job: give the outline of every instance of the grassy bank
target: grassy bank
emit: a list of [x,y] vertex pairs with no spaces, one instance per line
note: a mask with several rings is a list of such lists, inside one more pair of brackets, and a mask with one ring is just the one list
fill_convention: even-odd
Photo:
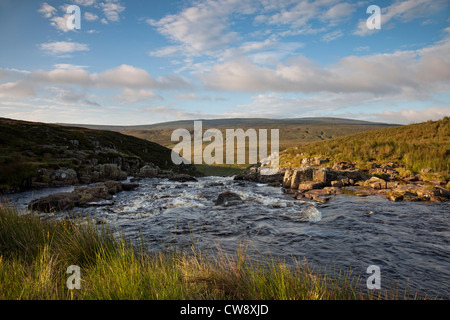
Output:
[[300,166],[302,159],[306,157],[317,156],[327,157],[334,161],[351,161],[356,162],[360,168],[370,168],[373,162],[396,162],[405,166],[408,171],[417,172],[424,168],[431,168],[433,172],[440,172],[447,176],[450,170],[450,117],[437,121],[432,121],[404,126],[372,130],[326,141],[308,144],[286,150],[281,154],[280,165],[285,166]]
[[[41,220],[36,216],[19,214],[16,210],[0,205],[0,299],[163,299],[174,300],[195,299],[248,299],[252,300],[287,299],[377,299],[381,297],[358,292],[356,278],[343,274],[339,280],[315,272],[306,266],[299,264],[295,267],[289,267],[282,262],[267,258],[264,262],[255,262],[247,257],[244,250],[231,257],[220,253],[212,258],[195,251],[182,253],[174,251],[163,252],[156,254],[147,254],[143,246],[132,246],[124,241],[113,237],[111,232],[103,226],[102,228],[86,223],[78,224],[48,220]],[[76,265],[81,268],[81,290],[67,290],[66,282],[70,274],[66,274],[67,266]]]

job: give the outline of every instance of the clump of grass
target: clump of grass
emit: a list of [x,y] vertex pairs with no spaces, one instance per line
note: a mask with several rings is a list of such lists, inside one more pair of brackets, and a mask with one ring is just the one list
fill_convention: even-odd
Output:
[[[112,300],[125,299],[130,300],[161,299],[165,300],[236,299],[261,300],[304,299],[312,300],[327,299],[383,299],[387,297],[358,290],[358,279],[347,273],[334,277],[310,268],[304,264],[298,263],[293,267],[281,261],[264,256],[261,262],[248,258],[245,250],[238,250],[235,256],[226,255],[219,250],[217,254],[209,257],[193,248],[191,252],[167,251],[150,254],[143,244],[132,244],[121,238],[117,240],[105,226],[99,227],[90,223],[78,223],[63,221],[43,220],[33,215],[22,214],[4,204],[0,204],[0,299],[95,299]],[[81,270],[81,290],[69,290],[65,284],[69,276],[66,272],[69,265],[78,265]],[[394,295],[389,298],[399,297]]]

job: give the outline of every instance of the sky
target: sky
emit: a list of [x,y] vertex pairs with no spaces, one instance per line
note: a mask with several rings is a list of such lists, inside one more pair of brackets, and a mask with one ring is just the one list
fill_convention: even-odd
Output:
[[[404,124],[440,119],[450,114],[450,0],[347,1],[325,0],[314,1],[304,0],[150,0],[69,0],[0,0],[0,117],[40,122],[117,125],[141,125],[175,120],[260,117],[273,118],[335,117]],[[79,6],[80,29],[69,29],[66,22],[78,17],[66,9],[71,5]],[[367,9],[371,4],[380,7],[380,29],[367,28],[378,20]]]

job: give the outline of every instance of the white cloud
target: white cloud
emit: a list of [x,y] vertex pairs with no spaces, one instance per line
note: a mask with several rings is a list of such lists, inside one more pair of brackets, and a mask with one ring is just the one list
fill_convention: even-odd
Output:
[[357,48],[353,49],[354,51],[359,52],[370,51],[370,47],[368,46],[361,46],[359,47],[355,47]]
[[[257,14],[256,17],[252,16],[247,17],[249,21],[253,20],[257,24],[264,24],[282,26],[281,28],[275,27],[272,31],[266,30],[267,35],[276,35],[280,37],[291,36],[303,34],[314,34],[326,31],[326,27],[317,28],[312,26],[310,22],[314,20],[327,23],[329,25],[348,19],[353,13],[356,5],[348,2],[341,3],[337,0],[322,0],[316,1],[302,0],[266,1],[238,0],[205,0],[199,1],[175,14],[167,15],[159,20],[149,19],[145,22],[156,28],[158,32],[176,44],[151,51],[149,55],[160,57],[178,54],[189,56],[211,55],[218,56],[225,50],[230,51],[230,45],[240,43],[245,36],[231,29],[236,19],[251,14]],[[265,46],[273,44],[265,42],[256,41],[242,44],[240,50],[261,50]]]
[[45,2],[44,2],[41,7],[38,11],[38,12],[42,13],[45,18],[49,18],[53,16],[57,10],[52,6]]
[[50,25],[54,26],[57,29],[64,32],[65,33],[69,31],[73,31],[76,29],[70,29],[67,27],[67,23],[68,19],[72,16],[69,14],[67,14],[62,17],[52,17],[50,20]]
[[30,73],[30,71],[21,69],[13,68],[6,68],[5,70],[10,73],[14,73],[23,74],[21,75],[25,74],[25,75]]
[[96,0],[74,0],[74,3],[78,5],[87,6],[91,6],[91,5],[95,4]]
[[78,52],[89,51],[89,48],[87,44],[77,43],[78,42],[60,41],[54,41],[52,42],[44,43],[39,45],[40,49],[45,51],[49,54],[54,55],[64,55],[69,54],[74,52]]
[[[197,112],[190,112],[169,106],[159,105],[161,106],[140,108],[141,111],[152,114],[152,116],[162,116],[163,120],[168,120],[181,119],[185,120],[204,119],[213,119],[219,116],[216,114],[205,113]],[[223,116],[226,117],[228,116]]]
[[321,0],[317,1],[301,0],[297,1],[282,1],[277,5],[264,6],[264,8],[270,12],[259,15],[255,19],[256,22],[278,25],[290,25],[295,28],[302,27],[308,27],[311,21],[316,19],[328,22],[332,24],[347,18],[351,16],[355,9],[353,4],[347,3],[340,3],[336,0]]
[[212,100],[211,99],[211,97],[207,96],[200,97],[198,96],[194,93],[191,93],[187,94],[180,94],[176,96],[177,99],[186,100],[206,101]]
[[204,84],[213,89],[235,91],[266,92],[332,92],[337,93],[368,92],[374,94],[402,94],[406,97],[413,98],[423,98],[431,93],[442,92],[449,89],[450,83],[450,38],[447,38],[431,46],[415,51],[399,51],[389,54],[379,54],[364,56],[352,56],[344,57],[334,65],[323,67],[304,57],[291,58],[284,63],[278,63],[274,69],[254,64],[248,58],[244,57],[232,60],[213,66],[211,71],[197,74]]
[[183,10],[178,14],[168,15],[158,21],[148,18],[147,23],[152,26],[156,27],[159,32],[173,41],[180,43],[185,54],[198,55],[208,54],[215,50],[221,49],[225,48],[228,44],[235,42],[239,38],[237,33],[229,30],[230,18],[231,13],[236,13],[243,14],[253,12],[251,2],[247,0],[242,1],[234,0],[217,0],[219,1],[205,0],[207,1],[198,2],[194,5]]
[[183,52],[183,48],[180,46],[168,46],[163,48],[152,51],[151,50],[148,54],[151,56],[156,57],[164,57],[176,55],[180,54]]
[[78,69],[85,69],[89,67],[85,66],[78,65],[66,64],[54,64],[54,68],[57,69],[73,70]]
[[126,8],[119,3],[119,1],[115,0],[106,0],[108,1],[99,4],[99,5],[102,9],[104,14],[105,14],[107,20],[110,21],[116,22],[120,20],[120,18],[119,14],[125,10]]
[[128,65],[124,64],[114,69],[107,70],[99,74],[95,74],[91,75],[92,81],[102,86],[111,87],[121,87],[136,88],[155,87],[156,83],[155,79],[148,74],[145,70]]
[[122,90],[120,95],[116,96],[115,100],[116,99],[122,103],[134,103],[138,101],[151,100],[158,99],[162,99],[162,97],[158,95],[156,95],[153,91],[145,89],[138,89],[138,90],[127,88],[122,89]]
[[128,65],[124,65],[98,73],[90,73],[85,70],[86,66],[80,66],[68,64],[56,64],[54,69],[49,71],[39,70],[35,70],[26,74],[22,74],[20,80],[0,84],[0,97],[17,98],[29,97],[35,95],[38,89],[45,85],[60,86],[77,86],[86,90],[92,88],[117,89],[121,89],[122,93],[119,97],[124,101],[136,101],[146,99],[162,98],[149,90],[152,89],[166,90],[177,89],[192,89],[192,84],[184,78],[174,75],[167,75],[161,76],[155,79],[145,70]]
[[[407,22],[419,18],[431,15],[429,14],[441,9],[448,5],[447,1],[412,0],[411,0],[396,0],[389,6],[381,9],[381,28],[393,21]],[[362,36],[372,34],[374,30],[369,30],[366,25],[366,19],[362,19],[358,24],[357,29],[354,34]]]
[[78,91],[71,88],[51,87],[47,87],[45,90],[52,93],[53,98],[47,101],[58,104],[68,104],[72,105],[74,104],[78,105],[97,106],[101,106],[99,103],[89,98],[85,90]]
[[323,18],[330,21],[334,23],[347,19],[352,15],[355,10],[355,5],[346,2],[342,2],[337,4],[330,8],[324,13]]
[[94,14],[90,12],[85,12],[84,14],[84,18],[88,21],[95,21],[99,18],[98,15]]
[[53,69],[55,70],[48,71],[38,70],[34,71],[28,76],[27,80],[36,84],[36,85],[45,84],[68,85],[74,85],[86,87],[93,85],[92,79],[90,74],[86,71],[82,69]]
[[11,97],[16,98],[27,98],[34,95],[35,93],[35,89],[33,85],[26,81],[20,80],[16,82],[9,82],[2,84],[0,84],[0,98],[7,98]]
[[156,79],[156,88],[165,90],[172,89],[191,89],[194,87],[192,83],[187,79],[183,77],[177,75],[171,74],[166,74],[168,75],[161,76]]
[[382,112],[370,113],[348,114],[344,116],[361,119],[372,121],[389,123],[404,124],[417,123],[424,122],[430,120],[436,121],[441,119],[446,116],[450,116],[450,106],[445,107],[431,107],[419,110],[411,109],[403,109],[399,111],[394,111],[386,110]]
[[329,33],[323,35],[322,38],[323,41],[328,42],[335,40],[342,37],[345,34],[340,30],[336,30]]

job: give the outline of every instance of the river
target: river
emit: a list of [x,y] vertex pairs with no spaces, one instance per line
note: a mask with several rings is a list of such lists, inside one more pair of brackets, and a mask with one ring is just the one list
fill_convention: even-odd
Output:
[[[449,221],[450,203],[392,202],[377,196],[359,197],[351,195],[341,195],[334,197],[326,204],[295,200],[278,188],[247,181],[235,181],[230,177],[204,177],[195,182],[180,183],[162,179],[143,179],[138,190],[116,194],[113,205],[78,209],[76,215],[86,215],[120,230],[129,239],[144,239],[150,249],[156,251],[174,245],[179,248],[190,248],[193,244],[197,249],[213,251],[219,247],[223,252],[233,254],[240,245],[247,245],[247,254],[256,260],[268,255],[285,260],[289,263],[301,261],[329,270],[348,270],[364,279],[370,276],[366,272],[370,264],[380,267],[382,290],[392,286],[399,289],[401,298],[404,290],[424,296],[450,299],[450,225]],[[25,207],[30,200],[54,192],[53,188],[7,196],[9,201],[19,207]],[[214,203],[220,193],[226,191],[237,193],[245,201],[229,206],[215,206]],[[64,213],[55,214],[55,218],[64,218]],[[71,191],[71,187],[57,191]]]

